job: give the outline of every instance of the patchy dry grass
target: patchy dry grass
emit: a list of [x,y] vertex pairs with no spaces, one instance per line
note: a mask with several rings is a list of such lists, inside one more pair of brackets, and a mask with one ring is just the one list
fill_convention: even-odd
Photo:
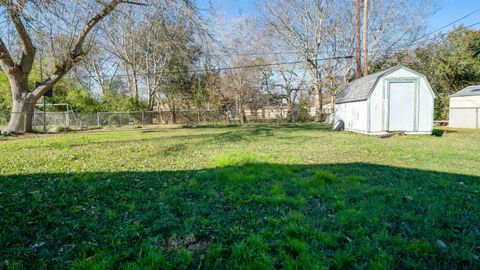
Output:
[[[158,128],[29,136],[0,140],[0,263],[10,269],[44,268],[103,269],[117,268],[130,269],[271,269],[276,268],[299,269],[348,268],[480,268],[480,242],[480,132],[464,130],[441,137],[427,136],[404,136],[385,139],[343,132],[334,134],[317,124],[273,128],[264,126],[193,128]],[[444,242],[446,247],[439,245],[437,240]]]

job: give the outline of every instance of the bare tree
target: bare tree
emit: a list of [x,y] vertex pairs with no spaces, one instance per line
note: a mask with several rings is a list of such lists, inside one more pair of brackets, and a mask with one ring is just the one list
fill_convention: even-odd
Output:
[[158,108],[161,102],[160,93],[160,89],[167,74],[168,69],[169,55],[170,57],[168,42],[166,44],[166,38],[164,25],[155,21],[151,25],[147,25],[139,32],[143,35],[143,39],[141,40],[144,54],[143,58],[141,62],[142,68],[145,72],[145,75],[147,91],[148,109],[153,110],[156,102]]
[[100,90],[102,96],[106,96],[112,94],[115,78],[119,68],[119,64],[112,59],[111,55],[105,53],[103,49],[95,43],[92,47],[89,53],[82,62],[82,64],[77,66],[74,71],[78,76],[75,78],[84,85],[86,80],[88,86],[87,89],[93,88],[90,83],[92,81]]
[[323,96],[322,77],[320,66],[321,64],[319,58],[322,58],[322,47],[325,35],[325,31],[323,23],[327,13],[330,4],[322,1],[313,1],[307,0],[303,1],[289,0],[282,1],[276,0],[264,0],[261,7],[264,17],[277,32],[280,37],[292,48],[300,53],[307,64],[307,68],[313,81],[312,85],[315,93],[315,120],[320,121],[322,117]]
[[160,94],[167,94],[164,87],[169,78],[177,75],[176,72],[171,70],[173,62],[182,65],[191,66],[198,56],[198,46],[192,38],[192,34],[193,30],[185,26],[185,19],[179,18],[175,21],[161,20],[156,16],[148,19],[138,33],[138,38],[142,53],[139,57],[147,88],[147,97],[149,109],[153,109],[156,100],[157,104],[161,102]]
[[[272,54],[271,58],[273,63],[280,63],[272,69],[272,82],[272,86],[268,92],[271,95],[276,95],[281,99],[282,103],[285,102],[288,114],[290,115],[290,119],[293,123],[295,120],[295,105],[298,101],[299,93],[304,90],[306,82],[306,72],[303,64],[296,61],[294,59],[298,60],[298,55],[280,53],[276,54]],[[279,46],[277,50],[282,49]],[[292,63],[290,64],[281,64],[283,63]]]
[[[203,37],[204,31],[200,18],[198,18],[196,9],[186,1],[167,1],[165,5],[155,1],[151,1],[148,10],[140,10],[134,6],[125,6],[105,24],[102,32],[105,37],[103,44],[104,48],[117,59],[119,64],[123,67],[130,94],[137,101],[141,98],[147,100],[148,109],[152,110],[155,106],[160,107],[167,104],[171,107],[175,107],[175,100],[183,94],[174,92],[189,92],[185,89],[174,89],[166,86],[175,80],[178,85],[179,77],[186,77],[190,75],[178,74],[180,70],[171,70],[175,66],[182,65],[186,66],[191,65],[196,61],[199,40]],[[163,105],[165,99],[169,101]]]
[[260,75],[263,69],[254,67],[257,65],[262,65],[266,63],[267,59],[260,57],[254,53],[262,48],[262,41],[261,36],[262,30],[257,21],[249,17],[238,17],[233,22],[234,27],[218,30],[222,41],[221,47],[224,54],[218,55],[217,59],[220,65],[235,67],[246,67],[226,70],[221,75],[222,87],[220,88],[221,96],[225,97],[226,103],[232,104],[235,112],[238,114],[239,121],[243,124],[246,117],[245,110],[249,104],[255,100],[258,93],[258,87],[261,83]]
[[368,44],[368,57],[372,60],[386,55],[390,55],[400,50],[411,49],[419,43],[414,41],[423,36],[426,29],[426,21],[430,13],[430,1],[394,0],[375,0],[368,8]]
[[[315,95],[316,121],[321,119],[323,100],[324,94],[328,92],[335,95],[341,82],[347,79],[351,70],[352,61],[346,61],[341,57],[356,54],[357,69],[357,77],[362,76],[361,51],[362,53],[361,43],[360,0],[351,1],[341,0],[320,1],[306,0],[262,0],[260,8],[265,18],[277,32],[277,38],[283,40],[294,51],[303,56],[309,75]],[[400,49],[409,48],[410,44],[425,30],[425,20],[428,14],[428,2],[417,2],[410,0],[377,0],[374,5],[368,6],[368,2],[363,6],[364,14],[363,30],[364,54],[364,72],[368,72],[368,58],[373,59]],[[333,62],[325,59],[336,58]],[[356,42],[351,42],[353,37]],[[353,4],[352,8],[347,7]]]
[[[17,58],[11,53],[16,51],[13,45],[8,48],[0,37],[0,65],[7,76],[11,87],[13,103],[11,117],[6,132],[20,132],[24,130],[28,132],[32,130],[32,120],[34,107],[39,98],[59,81],[78,63],[87,55],[86,45],[90,42],[91,33],[100,22],[117,8],[120,4],[130,2],[121,0],[112,0],[105,3],[98,1],[75,1],[68,3],[63,2],[14,0],[0,0],[0,8],[8,15],[9,23],[14,26],[16,37],[21,45],[20,54]],[[34,62],[37,50],[34,43],[35,32],[52,33],[50,37],[51,43],[49,48],[54,48],[55,37],[62,37],[65,51],[58,51],[52,52],[60,57],[55,59],[52,72],[48,78],[31,91],[28,88],[27,82]],[[52,21],[61,22],[63,28],[69,28],[68,31],[54,33],[49,31],[54,29]],[[82,14],[71,14],[79,12]],[[84,24],[81,28],[77,26]]]
[[342,54],[353,55],[356,50],[354,43],[358,43],[356,37],[350,33],[355,26],[353,11],[337,10],[341,13],[336,16],[330,16],[327,18],[325,23],[328,34],[325,39],[324,46],[327,60],[323,61],[322,69],[323,77],[323,82],[326,94],[330,97],[330,101],[333,111],[336,96],[343,85],[345,85],[351,77],[355,66],[356,58],[349,58],[337,59],[334,57]]
[[142,24],[142,16],[136,11],[134,6],[127,6],[122,9],[122,12],[103,25],[102,29],[102,33],[105,38],[105,42],[102,43],[105,50],[114,55],[120,62],[127,80],[127,84],[131,97],[138,101],[139,99],[139,84],[140,62],[141,50],[139,36],[137,33]]

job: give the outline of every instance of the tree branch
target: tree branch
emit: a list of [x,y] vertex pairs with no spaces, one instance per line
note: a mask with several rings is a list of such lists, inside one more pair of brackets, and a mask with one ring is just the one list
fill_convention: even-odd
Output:
[[107,16],[121,3],[126,3],[126,1],[120,0],[112,0],[108,5],[104,6],[104,8],[91,19],[87,22],[80,33],[76,39],[77,41],[73,49],[64,60],[57,66],[55,71],[50,77],[34,90],[31,94],[38,98],[46,92],[70,71],[73,67],[76,64],[82,60],[85,54],[83,46],[88,35],[97,24]]
[[30,37],[21,19],[21,11],[22,7],[17,4],[12,3],[12,1],[8,1],[6,6],[11,19],[19,36],[20,40],[22,44],[22,55],[20,63],[20,67],[23,74],[28,75],[32,68],[35,57],[36,50]]
[[79,55],[80,56],[84,53],[83,50],[84,41],[91,30],[103,19],[108,15],[121,3],[125,2],[126,1],[118,0],[113,0],[109,3],[111,4],[106,5],[103,9],[88,22],[86,24],[81,32],[78,37],[77,42],[73,51],[71,54],[73,56]]
[[4,71],[8,73],[9,72],[13,69],[15,69],[15,63],[9,52],[2,39],[0,37],[0,65],[3,70]]

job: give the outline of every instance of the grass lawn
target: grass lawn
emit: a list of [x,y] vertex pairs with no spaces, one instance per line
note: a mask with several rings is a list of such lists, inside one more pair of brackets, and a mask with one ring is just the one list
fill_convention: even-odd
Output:
[[0,269],[48,269],[56,268],[91,269],[271,269],[276,268],[299,269],[351,268],[370,269],[409,268],[447,269],[480,267],[480,131],[464,130],[441,137],[429,136],[400,136],[386,139],[344,132],[334,133],[317,124],[275,128],[263,126],[200,128],[158,128],[27,136],[0,139]]

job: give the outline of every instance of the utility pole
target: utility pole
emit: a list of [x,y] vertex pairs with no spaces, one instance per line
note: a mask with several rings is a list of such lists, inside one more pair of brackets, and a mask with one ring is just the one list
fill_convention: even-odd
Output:
[[368,0],[364,0],[363,13],[363,52],[364,50],[363,59],[363,76],[367,76],[368,74]]
[[354,0],[355,12],[355,34],[356,54],[356,77],[357,79],[361,77],[362,76],[361,57],[361,51],[360,30],[360,9],[359,0]]

